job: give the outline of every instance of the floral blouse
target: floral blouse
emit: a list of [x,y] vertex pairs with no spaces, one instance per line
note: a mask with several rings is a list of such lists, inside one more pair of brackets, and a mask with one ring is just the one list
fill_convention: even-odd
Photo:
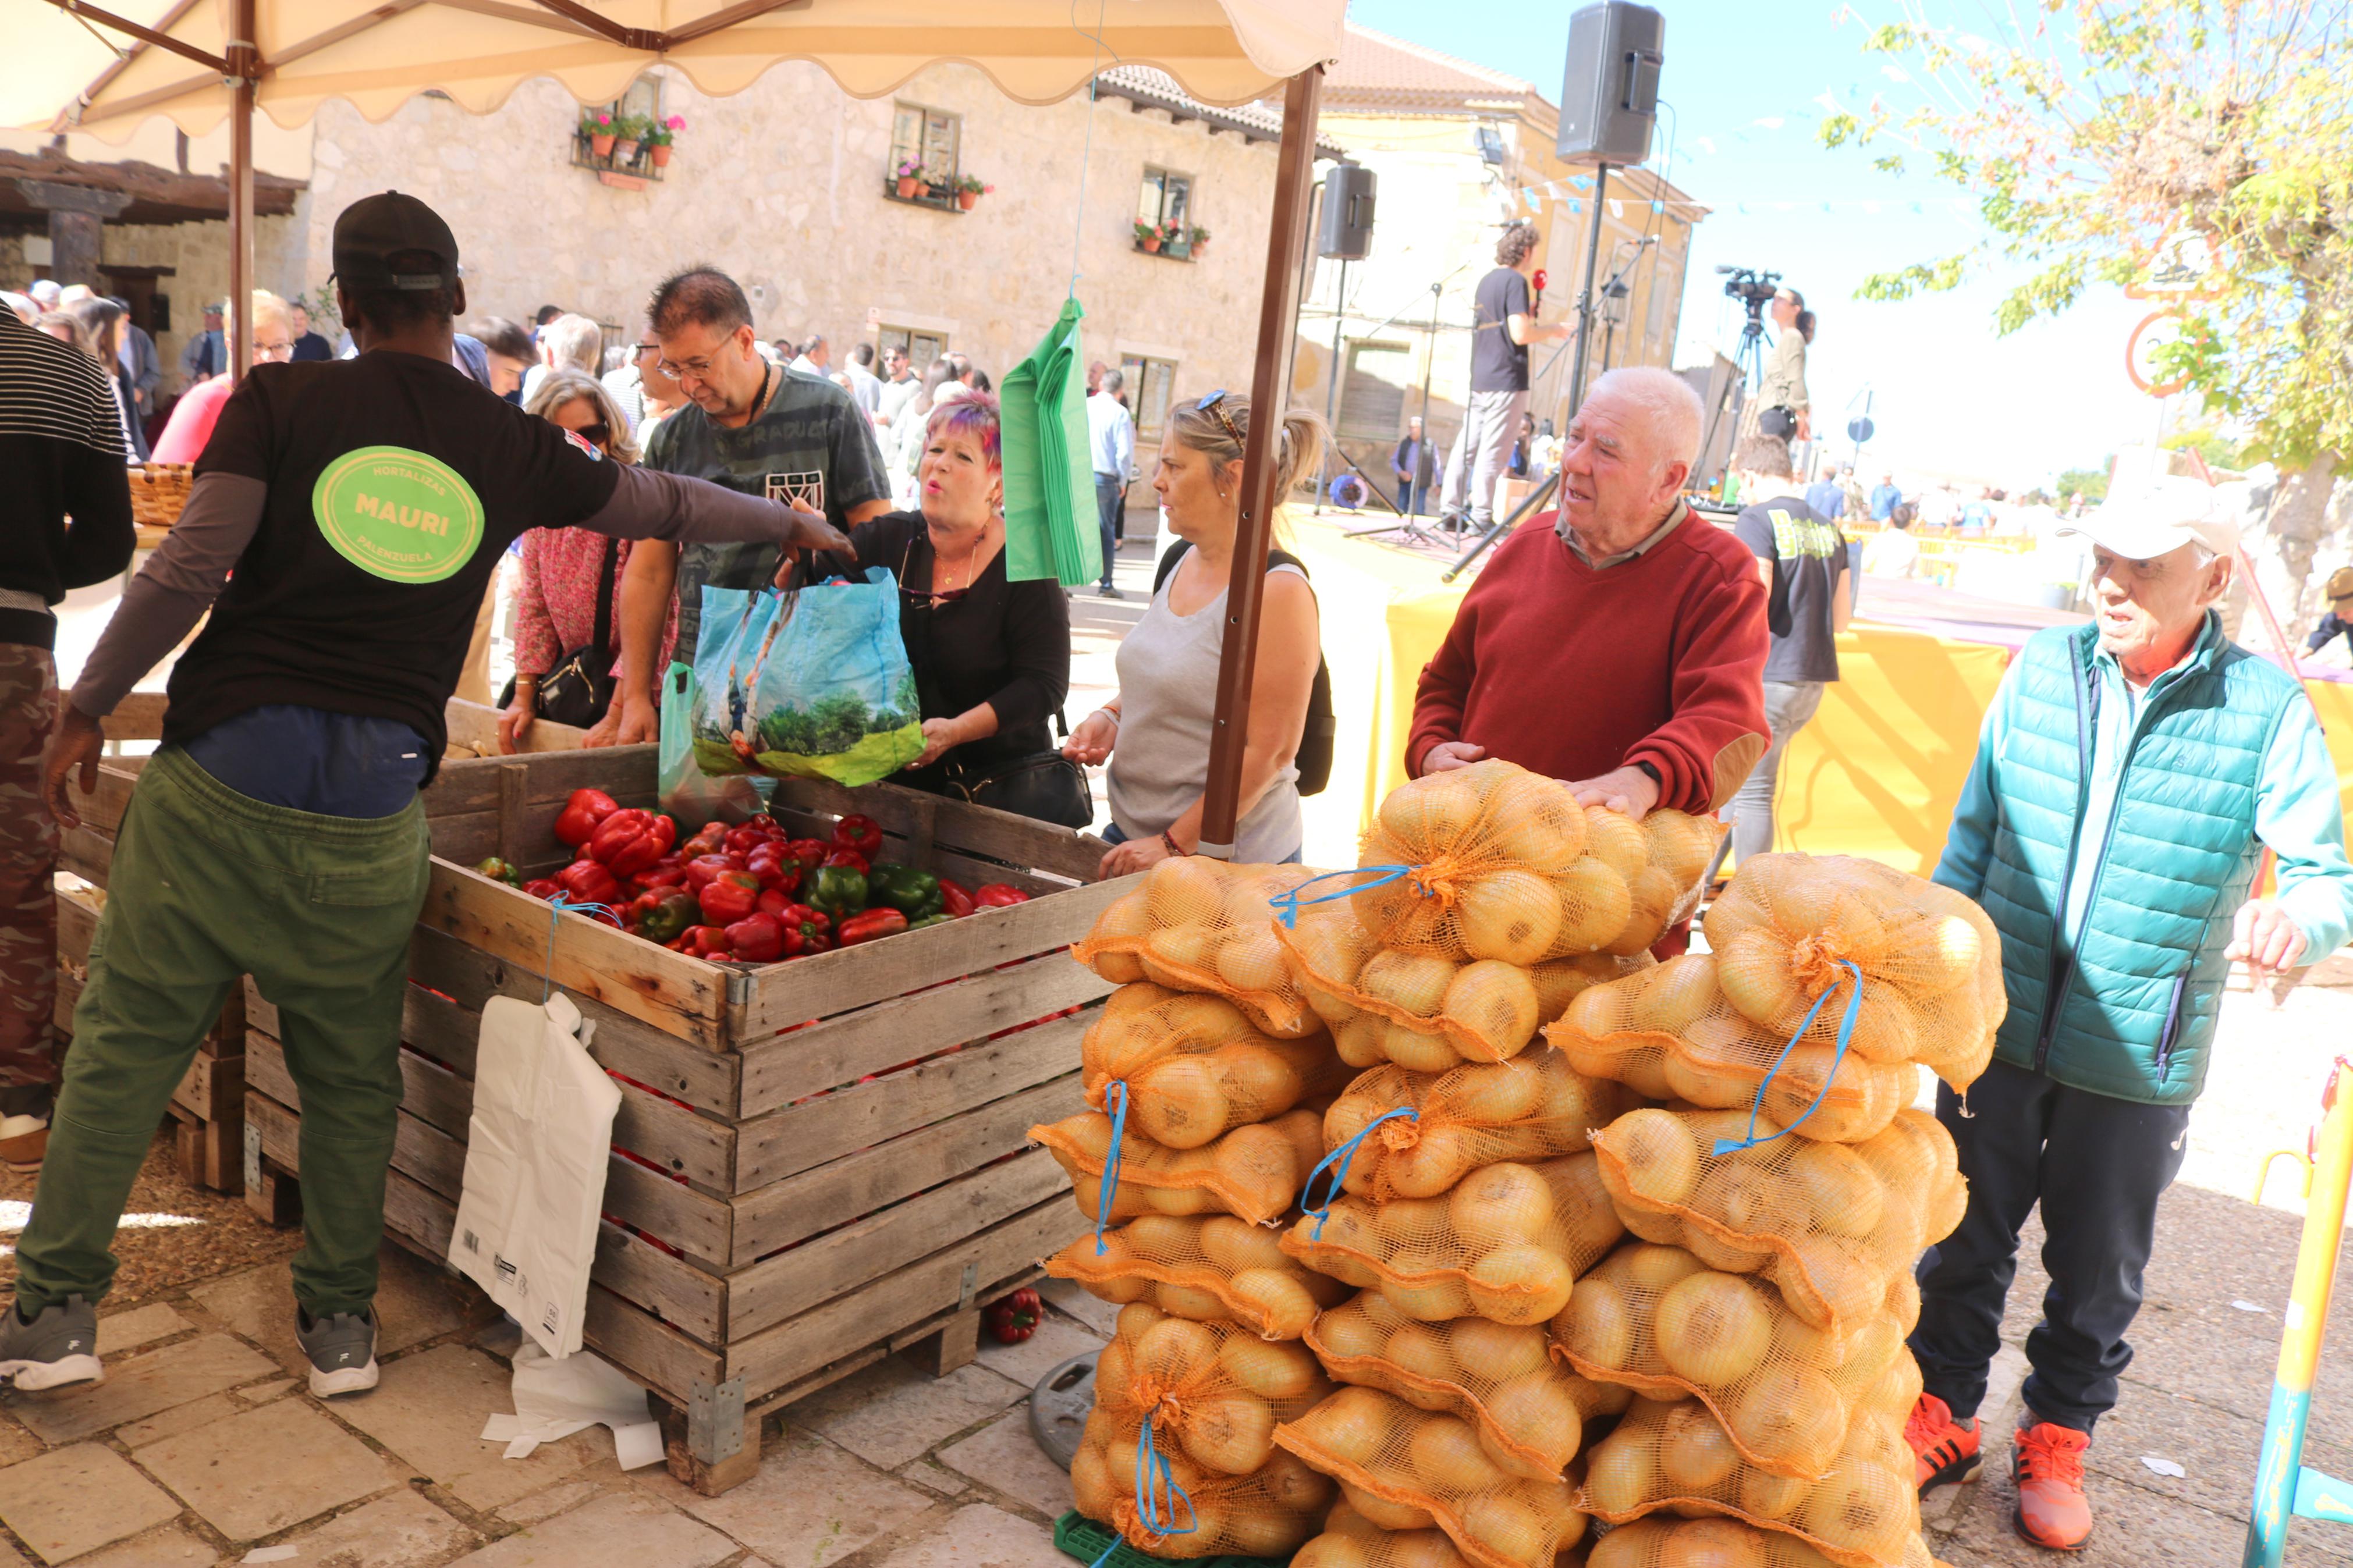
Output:
[[[515,668],[519,675],[545,675],[555,666],[565,650],[585,646],[595,638],[596,593],[606,548],[615,547],[614,600],[609,615],[608,643],[614,654],[613,672],[620,671],[621,581],[634,542],[612,539],[582,528],[528,530],[522,536],[515,632]],[[667,612],[659,655],[653,666],[658,675],[667,666],[677,633],[677,611],[674,595]]]

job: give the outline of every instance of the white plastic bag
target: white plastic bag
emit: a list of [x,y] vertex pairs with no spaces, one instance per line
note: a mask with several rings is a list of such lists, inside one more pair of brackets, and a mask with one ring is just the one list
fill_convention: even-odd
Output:
[[554,1358],[580,1349],[587,1286],[595,1251],[613,1125],[621,1098],[619,1089],[586,1052],[588,1026],[569,999],[559,994],[541,1006],[513,998],[492,998],[484,1007],[464,1182],[449,1252],[451,1265],[476,1281]]

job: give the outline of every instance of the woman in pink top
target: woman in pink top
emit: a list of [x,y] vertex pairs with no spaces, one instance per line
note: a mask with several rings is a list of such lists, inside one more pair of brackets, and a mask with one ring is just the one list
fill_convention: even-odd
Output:
[[[160,464],[193,464],[202,456],[223,406],[235,386],[232,378],[225,372],[197,384],[174,403],[161,436],[154,444],[151,460]],[[251,327],[254,342],[252,363],[256,364],[290,360],[295,336],[288,302],[269,291],[256,289],[252,295]]]
[[[521,567],[514,621],[515,679],[512,696],[500,717],[503,750],[518,751],[536,717],[535,702],[542,679],[573,652],[595,642],[597,589],[607,551],[613,552],[612,595],[607,634],[609,674],[619,675],[620,585],[632,543],[578,528],[527,531],[518,542]],[[566,429],[614,461],[634,465],[638,456],[619,403],[600,382],[576,370],[560,370],[543,376],[524,408]],[[666,666],[676,633],[674,599],[664,628],[658,668]],[[607,708],[591,733],[610,731],[617,723],[618,709]]]

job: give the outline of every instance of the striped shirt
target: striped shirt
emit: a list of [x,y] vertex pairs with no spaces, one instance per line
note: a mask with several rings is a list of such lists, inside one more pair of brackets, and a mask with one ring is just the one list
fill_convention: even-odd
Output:
[[50,438],[81,445],[121,458],[126,452],[112,384],[104,367],[79,350],[19,321],[13,312],[0,311],[0,434]]
[[122,572],[135,546],[121,432],[110,371],[74,347],[21,322],[11,311],[0,310],[0,472],[8,481],[0,485],[0,643],[50,647],[56,624],[47,607],[73,588],[93,584]]

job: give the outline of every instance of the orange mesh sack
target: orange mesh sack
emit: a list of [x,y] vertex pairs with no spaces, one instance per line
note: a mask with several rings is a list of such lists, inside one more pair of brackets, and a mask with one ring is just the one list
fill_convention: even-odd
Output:
[[1852,994],[1845,989],[1850,978],[1860,984],[1852,1030],[1852,1051],[1870,1062],[1926,1064],[1959,1092],[1983,1072],[2006,1009],[1998,934],[1976,903],[1948,889],[1861,858],[1777,854],[1746,859],[1707,914],[1705,930],[1725,1000],[1736,1012],[1785,1039],[1802,1026],[1815,1038],[1834,1038]]
[[1261,1469],[1274,1457],[1273,1432],[1280,1422],[1294,1419],[1335,1391],[1315,1357],[1303,1343],[1265,1341],[1235,1322],[1191,1321],[1139,1301],[1120,1310],[1113,1340],[1099,1357],[1095,1381],[1097,1405],[1123,1428],[1152,1420],[1158,1450],[1187,1458],[1207,1471],[1247,1476]]
[[1567,785],[1498,759],[1416,778],[1389,794],[1363,841],[1361,871],[1378,874],[1350,894],[1357,917],[1381,948],[1461,959],[1492,959],[1525,966],[1551,957],[1599,952],[1630,955],[1646,950],[1696,905],[1700,882],[1724,829],[1715,820],[1659,810],[1638,823],[1622,815],[1578,805]]
[[1236,1004],[1223,998],[1138,983],[1115,991],[1082,1040],[1082,1081],[1088,1102],[1099,1110],[1116,1113],[1122,1107],[1111,1085],[1123,1082],[1129,1126],[1155,1142],[1176,1150],[1201,1148],[1239,1126],[1271,1121],[1310,1099],[1327,1099],[1344,1088],[1352,1071],[1333,1054],[1328,1037],[1281,1038],[1255,1029]]
[[1824,1330],[1854,1324],[1878,1310],[1893,1276],[1907,1275],[1921,1251],[1950,1233],[1967,1205],[1951,1136],[1931,1115],[1907,1108],[1875,1137],[1852,1146],[1785,1139],[1772,1121],[1746,1112],[1643,1109],[1630,1112],[1593,1137],[1602,1180],[1627,1226],[1647,1239],[1687,1248],[1709,1268],[1769,1277],[1799,1319]]
[[1324,1275],[1380,1293],[1407,1316],[1428,1323],[1473,1315],[1509,1324],[1540,1324],[1567,1303],[1575,1276],[1608,1253],[1625,1230],[1600,1184],[1593,1153],[1531,1163],[1507,1162],[1475,1169],[1445,1195],[1375,1204],[1354,1194],[1335,1200],[1324,1213],[1304,1215],[1282,1238],[1282,1250]]
[[[1708,1518],[1682,1521],[1653,1516],[1612,1530],[1599,1537],[1589,1556],[1587,1568],[1831,1568],[1834,1561],[1795,1535],[1758,1529],[1732,1519]],[[1893,1561],[1903,1568],[1939,1568],[1916,1531],[1906,1539],[1901,1555]]]
[[1419,1409],[1461,1415],[1473,1424],[1488,1458],[1508,1474],[1527,1479],[1556,1479],[1578,1451],[1584,1422],[1624,1410],[1633,1398],[1629,1389],[1577,1377],[1552,1359],[1543,1328],[1504,1325],[1472,1317],[1428,1325],[1406,1317],[1377,1292],[1368,1291],[1320,1315],[1305,1342],[1335,1380],[1393,1394]]
[[1074,1195],[1086,1218],[1116,1224],[1148,1214],[1191,1215],[1222,1213],[1233,1215],[1254,1226],[1269,1224],[1292,1206],[1307,1174],[1323,1157],[1323,1111],[1302,1106],[1265,1122],[1239,1126],[1198,1148],[1176,1149],[1157,1143],[1130,1127],[1120,1139],[1110,1214],[1102,1213],[1101,1180],[1113,1143],[1113,1119],[1099,1111],[1083,1112],[1055,1123],[1030,1127],[1028,1137],[1050,1149],[1073,1182]]
[[1807,1038],[1791,1045],[1788,1029],[1777,1032],[1743,1016],[1723,998],[1715,954],[1694,952],[1578,994],[1545,1034],[1579,1072],[1621,1081],[1647,1099],[1681,1100],[1710,1109],[1746,1109],[1753,1105],[1799,1136],[1817,1142],[1855,1142],[1877,1133],[1916,1096],[1917,1072],[1909,1063],[1874,1063],[1851,1048],[1841,1056],[1834,1042]]
[[1349,1507],[1377,1528],[1400,1531],[1440,1528],[1474,1568],[1553,1568],[1557,1555],[1583,1540],[1587,1518],[1573,1506],[1573,1489],[1566,1480],[1515,1479],[1491,1459],[1472,1424],[1453,1415],[1421,1411],[1391,1395],[1367,1387],[1346,1387],[1276,1432],[1276,1443],[1338,1481]]
[[1072,956],[1107,980],[1123,985],[1148,980],[1175,990],[1225,996],[1240,1007],[1259,1031],[1280,1037],[1297,1038],[1323,1032],[1323,1025],[1307,1004],[1285,950],[1273,934],[1271,900],[1317,874],[1293,866],[1234,865],[1197,856],[1166,858],[1144,874],[1140,887],[1105,909],[1086,938],[1071,946]]
[[1277,1449],[1260,1468],[1239,1476],[1211,1469],[1160,1440],[1157,1427],[1101,1402],[1099,1395],[1070,1468],[1073,1505],[1082,1516],[1106,1523],[1134,1547],[1155,1558],[1178,1561],[1219,1556],[1284,1557],[1316,1532],[1334,1499],[1334,1483],[1293,1455]]
[[1907,1272],[1888,1286],[1880,1310],[1841,1335],[1813,1329],[1789,1310],[1778,1292],[1754,1276],[1711,1270],[1680,1248],[1640,1243],[1620,1249],[1583,1279],[1552,1329],[1555,1347],[1583,1377],[1619,1384],[1660,1400],[1696,1395],[1720,1418],[1742,1458],[1759,1469],[1804,1479],[1821,1474],[1837,1455],[1856,1409],[1896,1398],[1904,1380],[1889,1373],[1918,1314],[1918,1289]]
[[[1435,1528],[1409,1531],[1388,1531],[1377,1526],[1345,1500],[1335,1505],[1325,1521],[1323,1533],[1309,1542],[1292,1560],[1291,1568],[1471,1568],[1471,1560],[1463,1556],[1444,1531]],[[1582,1545],[1563,1551],[1555,1560],[1555,1568],[1585,1568],[1585,1553]]]
[[1350,1293],[1345,1285],[1312,1271],[1284,1254],[1274,1229],[1251,1226],[1229,1215],[1187,1217],[1148,1215],[1102,1236],[1080,1236],[1046,1262],[1049,1274],[1078,1281],[1098,1298],[1119,1304],[1149,1301],[1169,1314],[1199,1321],[1233,1321],[1268,1340],[1301,1339],[1321,1308],[1336,1304]]
[[1842,1568],[1876,1568],[1902,1563],[1907,1540],[1918,1540],[1920,1528],[1914,1455],[1903,1436],[1903,1416],[1867,1408],[1857,1413],[1833,1461],[1820,1478],[1809,1480],[1776,1475],[1746,1465],[1719,1420],[1699,1401],[1666,1403],[1642,1399],[1589,1454],[1577,1505],[1599,1519],[1620,1525],[1664,1509],[1690,1518],[1714,1514],[1736,1517],[1749,1524],[1795,1534]]
[[1545,1050],[1498,1063],[1471,1063],[1434,1075],[1383,1065],[1360,1075],[1332,1104],[1322,1121],[1324,1144],[1335,1152],[1357,1140],[1340,1167],[1344,1190],[1376,1200],[1434,1197],[1450,1190],[1474,1168],[1504,1162],[1537,1162],[1583,1152],[1591,1147],[1591,1131],[1616,1120],[1633,1101],[1620,1085],[1578,1074],[1556,1051]]

